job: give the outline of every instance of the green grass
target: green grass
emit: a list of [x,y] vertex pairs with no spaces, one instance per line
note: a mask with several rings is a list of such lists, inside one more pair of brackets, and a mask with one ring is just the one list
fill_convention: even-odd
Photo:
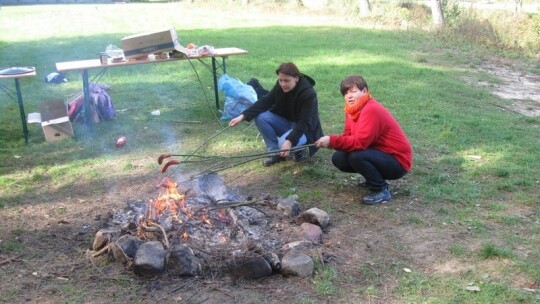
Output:
[[337,287],[334,281],[336,277],[336,274],[334,269],[328,266],[321,264],[319,260],[315,266],[315,274],[313,278],[313,284],[314,282],[316,292],[321,295],[327,296],[335,294]]
[[[266,88],[275,82],[274,70],[282,61],[295,61],[302,71],[316,79],[321,120],[326,134],[341,132],[343,119],[339,82],[350,73],[359,73],[367,79],[372,94],[394,114],[411,140],[415,155],[413,171],[406,177],[397,200],[404,204],[413,200],[435,213],[436,219],[404,214],[400,220],[405,225],[420,228],[435,226],[462,230],[475,239],[487,241],[476,251],[463,242],[457,242],[449,248],[448,255],[465,262],[480,256],[487,260],[510,259],[517,264],[502,271],[513,274],[525,273],[529,281],[540,282],[540,257],[537,252],[522,257],[515,254],[517,246],[537,250],[540,232],[539,219],[540,121],[492,106],[506,103],[484,88],[471,86],[461,78],[482,59],[458,55],[460,44],[451,47],[423,33],[366,29],[343,23],[299,24],[290,16],[283,18],[236,13],[220,14],[207,8],[200,9],[179,3],[158,4],[19,6],[3,6],[0,11],[0,66],[28,65],[37,67],[38,77],[21,80],[26,113],[38,111],[40,102],[51,99],[67,99],[81,90],[81,76],[74,72],[66,74],[70,82],[60,85],[46,84],[42,78],[55,70],[55,62],[93,58],[109,44],[120,45],[120,38],[156,27],[162,22],[175,27],[183,44],[191,42],[219,47],[235,46],[248,50],[249,55],[229,57],[227,69],[229,74],[244,81],[256,76]],[[74,124],[76,138],[47,143],[38,125],[30,125],[30,144],[24,145],[17,103],[0,94],[0,210],[11,216],[28,207],[51,204],[60,197],[84,200],[90,198],[79,189],[87,186],[95,197],[106,196],[116,178],[156,173],[159,169],[154,159],[163,152],[190,152],[224,126],[216,118],[210,73],[195,61],[202,85],[188,62],[153,64],[107,70],[100,82],[112,85],[110,94],[119,113],[117,120],[96,124],[93,138],[82,125]],[[380,281],[382,274],[398,274],[399,283],[394,296],[404,303],[424,302],[435,303],[532,303],[534,296],[517,290],[507,279],[485,280],[478,271],[440,276],[425,272],[402,273],[396,264],[377,269],[359,266],[366,281]],[[264,189],[273,194],[285,196],[297,194],[302,202],[316,202],[331,214],[337,210],[333,194],[347,192],[357,181],[336,171],[329,161],[331,150],[318,152],[319,162],[315,166],[290,165],[266,170],[254,163],[230,171],[241,176],[244,171],[258,171],[262,175],[271,174],[280,183],[273,189]],[[218,137],[202,150],[208,154],[232,154],[262,151],[263,144],[254,126],[242,125]],[[315,278],[315,288],[320,295],[344,296],[335,283],[340,274],[325,265]],[[18,253],[27,246],[16,237],[21,233],[0,225],[8,237],[0,243],[1,253]],[[378,284],[369,284],[354,290],[370,299],[382,292]],[[74,302],[84,301],[85,292],[72,293],[75,287],[67,285],[58,287]],[[61,217],[72,211],[63,207],[46,209],[52,217]],[[124,149],[116,149],[114,144],[121,135],[129,139]],[[396,221],[402,211],[389,207],[387,217]],[[464,289],[472,281],[483,290],[477,293]],[[519,209],[531,209],[533,215],[523,218]],[[14,82],[2,80],[3,86],[12,87]],[[149,115],[155,109],[162,111],[160,116]],[[528,240],[511,232],[520,230]],[[538,70],[538,62],[530,67]]]

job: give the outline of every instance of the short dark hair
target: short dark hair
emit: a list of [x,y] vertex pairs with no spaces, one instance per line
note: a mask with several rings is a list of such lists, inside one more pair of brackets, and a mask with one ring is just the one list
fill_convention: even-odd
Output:
[[286,62],[284,63],[283,63],[277,68],[276,73],[277,74],[281,73],[294,77],[299,77],[302,75],[301,74],[298,68],[294,63],[290,62]]
[[369,89],[367,83],[363,77],[358,75],[350,75],[341,82],[340,87],[340,91],[343,96],[349,91],[351,87],[355,86],[359,88],[357,89],[363,90],[365,87],[368,91]]

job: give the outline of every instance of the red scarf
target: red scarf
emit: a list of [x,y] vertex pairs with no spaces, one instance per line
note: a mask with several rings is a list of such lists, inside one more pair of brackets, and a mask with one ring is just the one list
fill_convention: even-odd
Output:
[[364,95],[359,98],[354,104],[350,105],[346,102],[345,103],[344,110],[348,117],[352,119],[353,121],[357,121],[360,116],[361,112],[361,111],[367,102],[371,97],[371,96],[368,90]]

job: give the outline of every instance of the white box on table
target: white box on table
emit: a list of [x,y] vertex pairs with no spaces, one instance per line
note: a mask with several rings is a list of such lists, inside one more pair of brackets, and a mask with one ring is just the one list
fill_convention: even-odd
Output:
[[121,43],[125,58],[128,59],[140,57],[155,53],[166,52],[176,50],[185,54],[189,54],[188,50],[181,45],[176,32],[174,28],[168,28],[166,29],[133,35],[122,38]]

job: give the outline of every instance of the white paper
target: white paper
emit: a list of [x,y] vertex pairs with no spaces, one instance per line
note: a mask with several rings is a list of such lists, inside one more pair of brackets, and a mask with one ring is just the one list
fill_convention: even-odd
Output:
[[29,113],[27,119],[27,123],[41,123],[41,114],[37,112],[32,112],[34,113]]

